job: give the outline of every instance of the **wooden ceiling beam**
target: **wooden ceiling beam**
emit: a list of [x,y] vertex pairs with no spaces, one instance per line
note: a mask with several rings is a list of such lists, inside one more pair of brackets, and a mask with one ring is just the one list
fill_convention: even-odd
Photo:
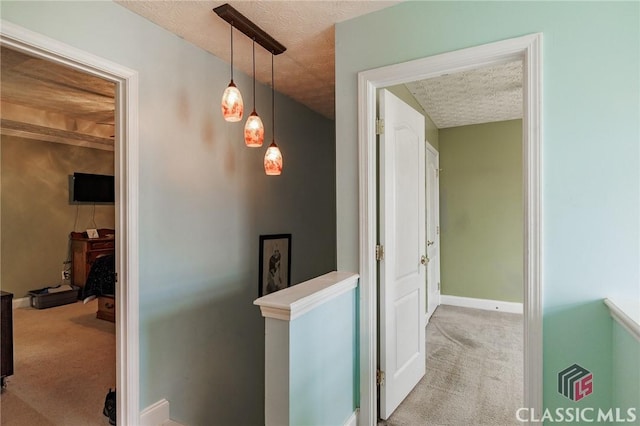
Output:
[[11,121],[24,123],[37,126],[52,128],[58,130],[73,132],[100,138],[110,138],[114,133],[114,124],[100,124],[90,120],[81,119],[63,114],[20,105],[13,104],[9,102],[0,102],[1,118]]
[[0,111],[1,115],[0,132],[4,135],[103,149],[113,150],[115,129],[115,84],[116,83],[4,47],[0,47]]
[[103,150],[108,151],[114,151],[114,146],[101,143],[95,143],[82,140],[75,140],[53,136],[14,130],[5,128],[0,128],[0,133],[3,137],[7,136],[27,140],[32,140],[42,142],[49,142],[62,144]]
[[85,141],[100,144],[113,146],[113,140],[110,138],[99,137],[87,134],[79,133],[71,131],[58,129],[10,120],[3,118],[0,121],[0,127],[3,129],[12,130],[15,132],[23,132],[29,134],[52,136],[58,138],[79,141]]

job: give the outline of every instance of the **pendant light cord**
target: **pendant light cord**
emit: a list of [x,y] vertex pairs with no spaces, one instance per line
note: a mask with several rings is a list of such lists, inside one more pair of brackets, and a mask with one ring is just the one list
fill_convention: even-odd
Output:
[[231,36],[230,34],[231,46],[231,81],[233,81],[233,23],[231,23],[230,28]]
[[254,37],[252,45],[253,59],[253,110],[255,113],[256,109],[256,78],[255,57],[255,39]]
[[274,72],[274,55],[272,51],[272,121],[273,137],[274,142],[275,140],[275,93]]

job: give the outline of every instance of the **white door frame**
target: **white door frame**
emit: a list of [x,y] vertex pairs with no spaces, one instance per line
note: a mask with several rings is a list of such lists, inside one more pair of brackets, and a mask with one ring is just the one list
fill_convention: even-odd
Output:
[[139,425],[139,372],[138,251],[138,72],[62,43],[9,22],[2,19],[0,23],[0,45],[114,82],[116,86],[115,104],[116,122],[114,147],[115,165],[116,270],[118,274],[117,289],[116,356],[117,424],[128,425]]
[[[428,163],[427,157],[427,151],[430,151],[436,158],[439,166],[439,151],[437,150],[426,139],[425,163]],[[429,289],[430,285],[427,270],[427,283],[426,287],[427,301],[427,312],[425,312],[425,323],[428,323],[435,310],[431,312],[428,312],[429,300]],[[440,237],[439,232],[436,232],[437,238],[438,257],[437,274],[438,282],[441,282],[440,271],[441,256],[440,245]],[[436,187],[437,189],[437,197],[436,197],[438,209],[437,218],[437,226],[439,227],[440,223],[439,216],[439,208],[440,204],[439,195],[439,179],[437,179]],[[441,303],[441,292],[439,287],[437,291],[438,295],[438,300],[436,305],[436,309]],[[429,197],[429,193],[427,191],[427,201]],[[426,174],[428,181],[428,170]],[[424,188],[428,188],[427,184]],[[428,255],[428,247],[427,249],[427,257]],[[435,286],[438,286],[437,282]],[[428,234],[427,239],[428,241]]]
[[416,60],[361,72],[358,74],[359,224],[360,318],[360,424],[374,426],[377,419],[375,374],[377,346],[376,327],[377,319],[376,269],[375,246],[377,241],[376,222],[377,195],[376,180],[376,89],[511,61],[519,59],[523,60],[523,171],[524,195],[524,406],[541,413],[543,388],[542,349],[542,270],[541,241],[542,237],[541,160],[542,135],[541,131],[542,79],[542,34],[538,33],[507,40],[432,56]]

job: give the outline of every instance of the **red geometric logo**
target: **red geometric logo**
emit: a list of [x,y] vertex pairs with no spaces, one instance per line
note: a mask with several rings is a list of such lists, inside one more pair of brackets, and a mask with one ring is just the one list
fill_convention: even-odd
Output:
[[558,373],[558,392],[573,401],[578,401],[589,395],[593,392],[593,374],[577,364],[574,364]]

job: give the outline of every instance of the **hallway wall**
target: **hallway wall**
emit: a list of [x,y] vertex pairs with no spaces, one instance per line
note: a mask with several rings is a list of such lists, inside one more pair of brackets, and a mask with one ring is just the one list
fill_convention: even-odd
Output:
[[523,234],[524,226],[522,166],[522,120],[507,121],[440,129],[440,191],[441,293],[445,295],[523,303]]

